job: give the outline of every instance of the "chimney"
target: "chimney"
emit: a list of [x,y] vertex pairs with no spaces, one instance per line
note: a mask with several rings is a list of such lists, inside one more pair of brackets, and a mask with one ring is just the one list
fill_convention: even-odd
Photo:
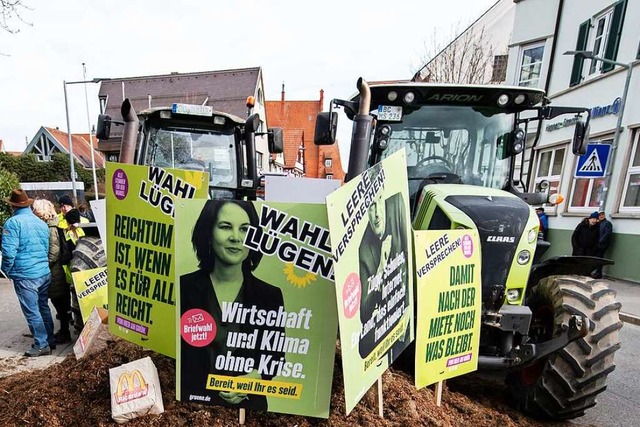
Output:
[[283,81],[282,85],[281,98],[281,120],[284,120],[285,112],[285,85]]
[[323,111],[324,95],[324,91],[322,88],[320,91],[319,107],[319,111],[321,112]]

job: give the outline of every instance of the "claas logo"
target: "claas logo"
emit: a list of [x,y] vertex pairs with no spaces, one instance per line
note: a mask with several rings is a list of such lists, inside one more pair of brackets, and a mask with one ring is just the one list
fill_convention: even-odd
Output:
[[120,404],[146,396],[148,392],[148,386],[139,370],[136,370],[132,372],[125,372],[119,377],[115,394],[116,403]]

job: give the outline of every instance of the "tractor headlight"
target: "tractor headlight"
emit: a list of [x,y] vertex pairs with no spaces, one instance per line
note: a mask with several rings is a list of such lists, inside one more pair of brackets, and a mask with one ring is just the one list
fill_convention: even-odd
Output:
[[518,264],[523,265],[527,264],[530,260],[531,258],[531,253],[527,250],[523,250],[518,253],[518,255],[517,260]]
[[503,107],[507,105],[510,100],[509,96],[506,94],[501,94],[498,98],[497,102],[500,107]]
[[397,92],[394,91],[390,91],[387,96],[388,100],[390,101],[394,101],[396,100],[398,96]]
[[535,229],[531,229],[528,233],[528,243],[533,243],[537,238],[537,233]]
[[415,100],[415,96],[413,92],[407,92],[404,97],[404,102],[408,104],[410,104]]
[[519,300],[521,295],[521,290],[519,289],[508,289],[506,293],[506,297],[509,302],[514,302]]
[[524,94],[520,94],[516,96],[514,100],[514,103],[519,105],[523,103],[526,99],[526,97]]

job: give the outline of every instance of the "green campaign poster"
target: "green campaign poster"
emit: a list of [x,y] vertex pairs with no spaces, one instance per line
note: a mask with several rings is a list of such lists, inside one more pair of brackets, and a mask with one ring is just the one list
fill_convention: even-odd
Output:
[[184,401],[328,418],[335,356],[337,321],[331,252],[325,205],[217,200],[188,200],[179,202],[176,211],[176,253],[177,315],[180,320],[177,330],[176,397]]
[[417,282],[416,368],[415,383],[418,388],[477,370],[481,307],[481,266],[480,241],[476,230],[434,230],[432,231],[414,231],[414,240]]
[[335,286],[338,310],[347,415],[351,411],[370,387],[413,339],[413,276],[406,162],[405,150],[393,154],[326,197],[335,270]]
[[82,316],[83,322],[86,323],[94,307],[107,309],[108,302],[107,285],[107,271],[106,267],[80,271],[71,273],[74,284],[75,291]]
[[174,206],[177,199],[206,198],[208,193],[208,175],[202,172],[114,163],[108,163],[106,170],[107,193],[106,200],[108,241],[107,251],[109,329],[112,334],[170,357],[175,357],[175,343],[174,246]]

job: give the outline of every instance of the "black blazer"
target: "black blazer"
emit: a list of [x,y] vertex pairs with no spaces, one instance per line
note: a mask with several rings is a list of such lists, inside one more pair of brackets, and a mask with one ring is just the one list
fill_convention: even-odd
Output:
[[[188,344],[181,338],[180,348],[181,352],[181,400],[188,401],[191,394],[211,397],[209,404],[267,410],[266,396],[254,395],[236,405],[229,404],[219,396],[219,391],[205,389],[208,374],[215,374],[231,376],[238,376],[242,373],[214,369],[215,358],[230,351],[234,357],[254,358],[254,369],[258,370],[261,354],[272,355],[272,360],[277,361],[284,356],[284,352],[260,350],[262,335],[265,330],[284,332],[284,327],[271,327],[246,324],[240,325],[222,322],[221,311],[209,274],[202,269],[180,277],[180,314],[195,308],[204,310],[211,314],[217,324],[216,339],[206,347],[194,347]],[[254,305],[259,309],[277,310],[284,304],[281,290],[249,274],[245,278],[237,299],[244,307],[249,308]],[[258,329],[258,338],[255,349],[227,348],[226,339],[229,328],[237,331],[251,333]],[[273,375],[262,374],[263,379],[272,379]]]
[[[365,323],[371,318],[376,306],[382,304],[382,288],[367,295],[368,287],[368,279],[376,273],[381,258],[382,240],[388,236],[392,236],[391,248],[388,261],[392,260],[400,253],[405,253],[405,264],[396,273],[401,275],[403,285],[408,287],[408,266],[409,260],[412,255],[408,250],[407,229],[404,200],[401,193],[396,193],[385,200],[385,211],[386,215],[383,239],[378,238],[368,223],[359,247],[359,270],[362,289],[361,295],[360,314],[361,324]],[[375,328],[360,338],[359,351],[361,358],[366,358],[373,350],[388,334],[393,328],[394,324],[376,341],[375,336]],[[409,293],[412,289],[407,288],[404,300],[405,308],[409,302]]]

